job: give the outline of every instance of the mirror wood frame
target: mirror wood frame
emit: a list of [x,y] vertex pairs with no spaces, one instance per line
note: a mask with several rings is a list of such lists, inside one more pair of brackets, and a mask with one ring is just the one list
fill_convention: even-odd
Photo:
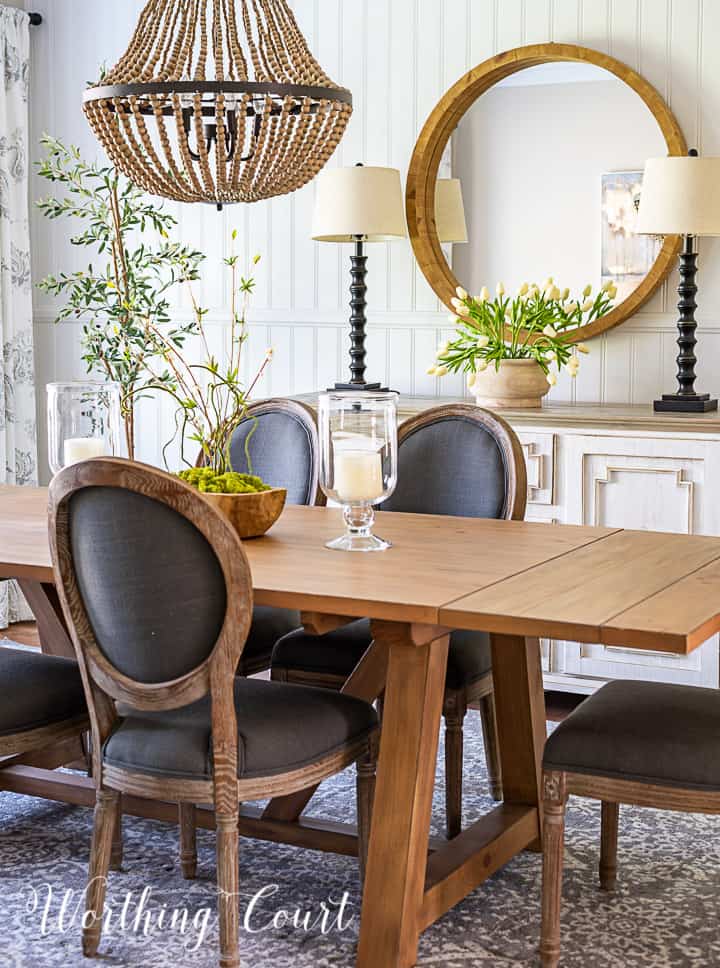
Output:
[[[442,303],[453,312],[450,301],[459,283],[446,259],[439,242],[435,220],[435,187],[441,159],[451,135],[466,112],[479,97],[505,78],[524,69],[553,62],[582,62],[603,68],[624,82],[639,95],[654,117],[666,142],[669,155],[687,155],[687,144],[676,118],[657,90],[639,74],[623,63],[601,52],[578,45],[547,43],[515,48],[494,56],[469,71],[447,91],[430,114],[415,145],[409,168],[406,190],[406,210],[409,233],[415,257],[426,279]],[[572,342],[591,338],[620,324],[636,312],[651,296],[671,272],[680,249],[680,236],[667,236],[656,259],[645,278],[630,295],[606,315],[573,331]]]

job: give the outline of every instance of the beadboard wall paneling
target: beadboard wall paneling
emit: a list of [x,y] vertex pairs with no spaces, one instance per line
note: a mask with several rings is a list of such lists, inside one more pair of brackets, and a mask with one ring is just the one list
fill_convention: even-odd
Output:
[[[552,40],[580,43],[611,53],[648,77],[670,102],[688,139],[704,153],[720,153],[720,77],[713,60],[720,32],[720,4],[715,0],[294,0],[293,7],[313,50],[330,74],[353,89],[355,114],[331,165],[364,162],[398,167],[405,174],[414,142],[427,114],[444,91],[470,67],[506,47]],[[247,366],[273,344],[276,356],[259,392],[281,394],[314,390],[334,382],[346,367],[348,249],[309,240],[314,188],[311,184],[293,196],[217,213],[211,206],[175,207],[183,237],[204,249],[210,257],[199,297],[208,310],[214,342],[221,347],[229,316],[227,281],[221,263],[232,229],[238,229],[238,249],[245,257],[261,252]],[[43,27],[33,31],[32,132],[34,144],[44,130],[79,145],[89,155],[98,153],[79,106],[84,85],[97,76],[100,61],[115,62],[143,6],[142,0],[34,0],[32,7],[44,15]],[[371,376],[406,392],[453,395],[463,391],[460,378],[437,381],[424,373],[436,345],[447,331],[447,318],[414,263],[409,243],[402,241],[369,246],[369,362]],[[664,287],[638,315],[618,329],[595,340],[576,380],[563,376],[551,395],[558,400],[642,403],[674,385],[674,283]],[[81,378],[85,370],[79,358],[79,327],[72,324],[53,325],[54,305],[38,292],[35,302],[37,377],[40,388],[51,379]],[[712,389],[720,358],[720,242],[701,241],[700,374],[703,389]],[[49,271],[75,268],[85,261],[69,244],[68,225],[47,223],[33,215],[33,268],[36,280]],[[155,463],[170,422],[170,407],[143,407],[138,456]],[[176,308],[179,315],[188,314],[187,296],[180,297]],[[36,197],[48,188],[35,177],[31,188]],[[41,413],[38,441],[44,450],[44,419]]]

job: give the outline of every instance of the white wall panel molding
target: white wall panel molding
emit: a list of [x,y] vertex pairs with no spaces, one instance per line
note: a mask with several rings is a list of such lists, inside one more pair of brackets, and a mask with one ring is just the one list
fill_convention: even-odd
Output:
[[[359,0],[294,0],[292,5],[314,52],[332,75],[353,89],[356,112],[331,165],[363,162],[398,167],[405,174],[418,131],[441,93],[473,65],[507,47],[550,40],[582,43],[611,53],[640,71],[667,97],[688,139],[706,153],[720,153],[720,79],[712,40],[720,31],[720,3],[716,0]],[[313,243],[309,238],[315,186],[310,185],[292,196],[217,213],[208,206],[177,207],[182,237],[208,252],[206,276],[200,294],[213,327],[228,325],[227,286],[221,261],[233,227],[238,229],[238,251],[246,257],[263,252],[251,316],[260,353],[271,338],[277,350],[269,385],[279,394],[332,383],[346,368],[349,270],[348,247]],[[45,16],[42,30],[33,32],[31,123],[35,145],[44,130],[78,146],[88,155],[98,149],[81,112],[81,96],[87,80],[97,75],[101,60],[114,61],[133,28],[144,0],[35,0],[33,7]],[[462,378],[434,379],[424,372],[449,322],[416,266],[407,242],[369,246],[369,367],[397,387],[424,394],[450,395],[464,392]],[[554,399],[594,402],[645,402],[674,385],[675,279],[671,279],[641,312],[623,326],[593,341],[576,382],[564,376],[550,394]],[[702,240],[699,279],[699,373],[703,390],[720,391],[714,380],[720,364],[720,240]],[[36,294],[38,384],[84,370],[79,360],[79,328],[65,325],[52,328],[52,303],[40,293]],[[86,256],[69,245],[69,225],[46,222],[36,211],[32,218],[34,278],[83,265]],[[30,189],[34,197],[47,193],[49,186],[34,175]],[[187,307],[181,299],[177,312],[186,315]]]

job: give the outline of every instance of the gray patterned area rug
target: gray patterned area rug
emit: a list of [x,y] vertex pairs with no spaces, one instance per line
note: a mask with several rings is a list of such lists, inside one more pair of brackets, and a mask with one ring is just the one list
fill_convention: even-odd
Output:
[[[627,808],[621,812],[619,887],[614,896],[602,894],[597,885],[596,869],[599,844],[599,804],[573,799],[569,806],[563,920],[563,966],[578,968],[605,966],[655,968],[720,965],[720,833],[716,819]],[[91,824],[90,810],[0,793],[0,968],[63,968],[93,964],[81,957],[79,935]],[[241,846],[242,959],[245,967],[353,966],[358,932],[359,884],[353,859],[243,839]],[[199,879],[187,884],[178,870],[176,830],[168,825],[126,817],[124,870],[110,876],[108,899],[110,926],[103,939],[98,964],[123,968],[209,968],[217,964],[214,894],[214,838],[210,832],[199,833]],[[519,856],[421,937],[418,965],[450,968],[535,965],[539,923],[540,857],[529,853]],[[487,795],[479,716],[472,710],[467,720],[465,820],[469,821],[493,806]],[[354,815],[354,775],[350,771],[325,785],[312,803],[312,811],[339,820]],[[442,770],[440,758],[434,812],[434,830],[442,831]]]

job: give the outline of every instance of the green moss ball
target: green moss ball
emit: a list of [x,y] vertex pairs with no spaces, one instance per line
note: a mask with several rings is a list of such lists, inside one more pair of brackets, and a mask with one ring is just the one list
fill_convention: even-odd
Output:
[[219,474],[206,466],[198,468],[193,468],[179,472],[177,476],[191,486],[204,493],[232,494],[255,493],[271,490],[270,486],[266,484],[257,476],[232,471]]

